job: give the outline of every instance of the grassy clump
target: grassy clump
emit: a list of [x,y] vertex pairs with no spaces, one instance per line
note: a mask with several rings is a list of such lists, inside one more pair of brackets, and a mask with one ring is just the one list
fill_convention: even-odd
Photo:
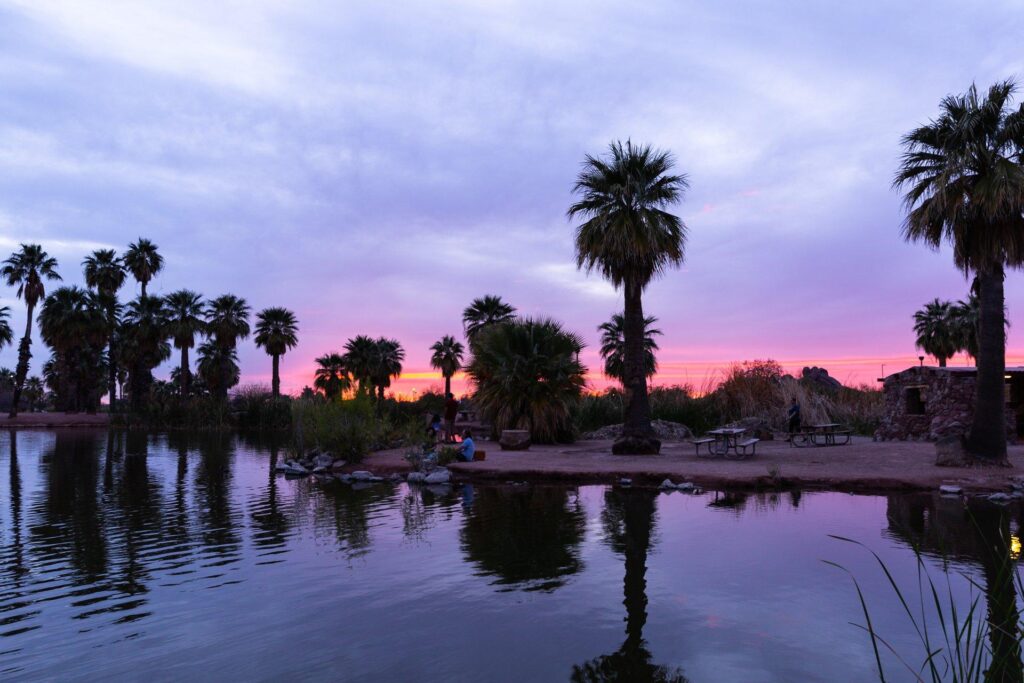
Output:
[[385,446],[395,431],[387,420],[378,419],[375,415],[373,402],[366,396],[345,400],[298,399],[291,402],[292,447],[295,452],[303,453],[311,449],[332,453],[336,457],[352,462],[360,462],[370,452]]

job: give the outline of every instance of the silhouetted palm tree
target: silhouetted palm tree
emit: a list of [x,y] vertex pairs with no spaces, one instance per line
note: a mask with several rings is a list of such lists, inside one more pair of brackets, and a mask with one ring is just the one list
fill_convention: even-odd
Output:
[[1006,429],[1004,403],[1005,337],[1004,281],[1006,268],[1018,268],[1024,261],[1024,156],[1024,108],[1012,110],[1010,102],[1016,86],[1010,81],[994,84],[983,97],[974,85],[964,94],[944,97],[939,117],[903,136],[905,152],[893,185],[905,189],[904,199],[908,212],[902,231],[906,240],[921,241],[935,249],[945,242],[952,246],[955,264],[965,273],[975,273],[978,286],[979,308],[976,403],[967,443],[968,452],[980,459],[998,463],[1006,460]]
[[[602,324],[597,328],[601,333],[601,344],[600,353],[604,361],[604,373],[609,377],[624,382],[625,347],[623,331],[625,322],[622,313],[615,313],[608,322]],[[663,334],[659,329],[651,327],[659,320],[653,316],[646,316],[644,320],[644,369],[647,379],[653,378],[657,370],[657,363],[655,353],[659,348],[655,337]]]
[[151,280],[163,267],[163,257],[159,254],[157,245],[147,239],[140,237],[136,242],[130,243],[123,260],[125,265],[141,285],[141,296],[145,297],[147,293],[147,285]]
[[222,399],[227,396],[227,391],[239,383],[240,373],[236,350],[232,348],[225,348],[211,339],[202,343],[198,348],[198,354],[197,371],[200,378],[207,387],[212,395]]
[[130,399],[133,409],[139,410],[149,395],[153,380],[152,371],[170,356],[168,313],[164,300],[160,297],[142,295],[127,305],[122,325],[122,338],[119,348],[126,361],[129,372]]
[[465,370],[475,387],[474,403],[497,433],[505,429],[528,429],[534,442],[564,441],[571,437],[571,410],[579,399],[585,386],[585,369],[577,358],[584,344],[578,335],[566,331],[554,320],[524,318],[492,326],[478,335],[474,343],[473,357]]
[[516,308],[502,300],[500,296],[494,295],[485,295],[484,297],[474,299],[471,303],[463,312],[463,321],[466,338],[472,343],[475,336],[488,326],[512,320],[515,316]]
[[228,390],[238,382],[237,354],[235,350],[239,340],[248,337],[250,330],[249,318],[250,308],[245,300],[234,295],[226,294],[210,301],[207,306],[207,332],[215,344],[221,348],[221,353],[216,354],[206,353],[208,364],[214,356],[224,363],[222,370],[223,375],[219,380],[212,382],[204,373],[204,378],[214,395],[222,399],[226,398]]
[[29,369],[32,319],[35,305],[45,297],[44,280],[61,280],[60,275],[56,272],[57,260],[49,256],[39,245],[22,243],[17,251],[4,261],[0,274],[9,286],[17,286],[17,296],[25,301],[27,312],[26,331],[20,342],[13,397],[9,418],[16,417],[21,391]]
[[15,375],[13,371],[8,368],[0,368],[0,391],[13,391]]
[[45,396],[45,388],[42,381],[39,377],[34,376],[27,378],[23,392],[29,411],[34,412],[43,400]]
[[348,340],[345,345],[344,363],[358,384],[358,390],[360,394],[368,394],[372,396],[374,392],[373,382],[375,371],[377,355],[377,341],[365,335],[359,335]]
[[41,307],[39,318],[40,331],[43,341],[52,349],[59,381],[58,390],[65,408],[95,410],[99,397],[103,392],[103,382],[106,371],[106,360],[102,354],[107,342],[108,330],[106,316],[97,295],[79,287],[74,286],[59,288],[45,298]]
[[206,331],[206,322],[204,318],[204,306],[201,295],[190,290],[183,289],[171,293],[164,298],[168,319],[168,333],[173,342],[174,347],[180,350],[179,372],[177,377],[179,384],[179,392],[182,397],[186,397],[190,394],[191,374],[189,359],[189,350],[194,347],[196,336]]
[[279,307],[272,307],[263,310],[257,314],[256,332],[254,340],[256,345],[264,349],[272,358],[272,393],[276,399],[280,394],[279,358],[288,350],[297,346],[297,320],[293,312],[285,308]]
[[114,410],[117,389],[116,376],[116,329],[118,324],[119,306],[116,293],[123,285],[126,278],[126,272],[123,264],[113,249],[100,249],[93,252],[84,259],[83,264],[84,273],[87,285],[102,296],[108,324],[108,397],[111,410]]
[[442,373],[445,380],[445,397],[451,392],[451,380],[454,374],[461,368],[465,349],[463,345],[450,335],[447,335],[431,346],[431,365]]
[[660,441],[655,438],[651,423],[644,361],[642,292],[651,280],[669,267],[682,264],[687,229],[678,217],[666,211],[667,207],[680,201],[688,185],[686,175],[671,173],[675,161],[668,152],[654,150],[649,146],[636,146],[628,141],[611,143],[607,159],[587,155],[573,190],[580,198],[568,210],[569,217],[586,219],[576,230],[577,267],[597,271],[617,288],[624,288],[624,374],[625,413],[623,435],[613,446],[613,453],[657,454],[660,450]]
[[381,337],[375,341],[376,349],[373,368],[372,381],[378,392],[378,408],[382,405],[386,388],[390,387],[392,379],[400,376],[405,355],[404,350],[398,340]]
[[948,359],[952,357],[958,349],[959,336],[952,303],[948,301],[941,301],[936,298],[914,313],[914,331],[916,335],[916,346],[937,359],[940,367],[946,367]]
[[[9,345],[13,342],[14,333],[9,321],[10,317],[10,308],[3,305],[0,309],[0,349],[4,346]],[[13,385],[14,374],[9,370],[5,371],[11,373],[12,387]]]
[[342,395],[351,388],[351,380],[344,356],[337,352],[331,352],[320,357],[315,360],[317,367],[315,371],[314,387],[323,392],[324,396],[330,400]]

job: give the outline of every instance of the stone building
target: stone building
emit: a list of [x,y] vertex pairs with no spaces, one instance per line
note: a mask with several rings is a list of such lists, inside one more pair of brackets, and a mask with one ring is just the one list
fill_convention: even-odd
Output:
[[[874,433],[877,440],[936,440],[947,436],[962,435],[968,431],[973,417],[977,371],[975,367],[955,367],[914,366],[883,378],[885,410],[881,425]],[[1018,433],[1024,432],[1024,367],[1011,367],[1006,369],[1006,413],[1008,437],[1013,440]]]

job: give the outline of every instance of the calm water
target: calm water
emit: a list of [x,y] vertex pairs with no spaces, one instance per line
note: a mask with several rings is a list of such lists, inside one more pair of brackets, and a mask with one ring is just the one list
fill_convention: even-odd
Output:
[[[821,560],[840,561],[861,580],[878,629],[915,664],[922,660],[911,629],[874,561],[864,550],[827,537],[836,534],[861,540],[879,553],[905,586],[917,586],[911,542],[951,557],[954,596],[965,605],[972,590],[960,571],[976,579],[993,604],[1016,605],[1012,586],[992,578],[993,556],[958,504],[927,495],[880,497],[824,493],[753,495],[710,493],[696,496],[590,486],[458,486],[433,490],[386,484],[358,488],[271,475],[277,449],[232,437],[196,438],[76,432],[0,433],[0,677],[12,679],[247,680],[289,679],[466,681],[671,680],[708,681],[866,681],[874,678],[870,643],[850,622],[863,620],[850,578]],[[1017,552],[1018,512],[1011,510],[982,519],[1015,540],[994,554]],[[908,680],[891,661],[891,680]],[[928,561],[941,578],[938,556]]]

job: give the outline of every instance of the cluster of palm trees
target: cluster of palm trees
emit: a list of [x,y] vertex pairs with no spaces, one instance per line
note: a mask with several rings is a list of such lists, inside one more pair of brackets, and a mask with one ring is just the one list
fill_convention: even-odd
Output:
[[383,402],[386,390],[401,373],[406,352],[398,340],[385,337],[375,339],[366,335],[358,335],[345,342],[345,352],[333,351],[316,359],[314,387],[329,399],[340,398],[353,388],[358,395],[374,398],[379,405]]
[[979,306],[977,296],[972,293],[967,299],[954,302],[937,298],[927,303],[913,315],[916,346],[929,355],[935,357],[941,367],[946,367],[948,360],[961,351],[972,358],[976,358],[978,351],[978,310]]
[[977,374],[975,410],[966,442],[967,451],[980,461],[1005,462],[1007,453],[1007,437],[1004,407],[1005,348],[1006,344],[1004,283],[1006,270],[1024,266],[1024,105],[1012,106],[1016,86],[1011,80],[995,84],[982,93],[973,85],[964,93],[943,98],[938,117],[903,136],[904,154],[893,185],[903,191],[907,213],[903,228],[904,238],[936,248],[945,243],[951,245],[955,265],[966,275],[974,277],[977,300],[976,348]]
[[[41,337],[52,353],[42,368],[43,379],[53,393],[56,407],[67,410],[96,411],[103,394],[108,395],[112,409],[127,385],[132,410],[143,409],[154,385],[153,370],[170,356],[172,346],[180,351],[180,363],[170,375],[179,396],[211,395],[223,399],[238,382],[237,343],[249,336],[251,308],[245,300],[229,293],[204,302],[201,295],[185,288],[162,297],[147,295],[147,286],[162,269],[164,261],[155,244],[141,237],[120,256],[112,249],[98,249],[86,257],[82,264],[87,288],[63,286],[46,295],[44,282],[61,280],[56,259],[48,255],[39,244],[24,244],[4,262],[0,274],[25,302],[27,310],[26,331],[20,342],[17,369],[11,380],[13,395],[10,417],[16,417],[22,393],[28,388],[39,389],[36,383],[26,381],[29,368],[33,314],[41,301],[38,320]],[[255,343],[273,358],[273,396],[280,395],[279,357],[297,345],[298,323],[294,314],[285,308],[269,307],[255,315]],[[117,296],[130,273],[140,285],[141,295],[125,304]],[[0,310],[0,346],[14,339],[8,323],[9,310]],[[194,379],[188,354],[201,337]]]

